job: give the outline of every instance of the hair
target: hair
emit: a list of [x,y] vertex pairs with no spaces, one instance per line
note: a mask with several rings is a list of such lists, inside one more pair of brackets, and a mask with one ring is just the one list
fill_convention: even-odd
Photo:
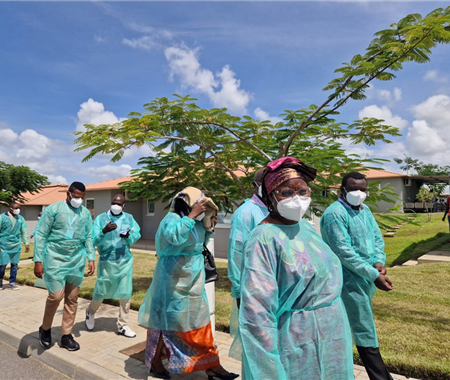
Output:
[[358,172],[350,172],[343,177],[342,182],[342,186],[345,187],[349,178],[351,178],[359,180],[363,179],[367,181],[366,177],[362,174]]
[[[269,194],[267,193],[267,189],[265,185],[265,178],[267,174],[271,172],[266,168],[263,175],[261,180],[262,182],[262,199],[263,201],[266,205],[270,214],[274,214],[275,210],[269,197]],[[301,179],[308,183],[309,181],[303,174],[299,169],[298,163],[296,162],[286,162],[276,169],[277,170],[287,168],[291,168],[297,170],[297,171],[300,175],[300,179]]]
[[176,213],[180,216],[186,216],[190,213],[190,209],[186,202],[181,198],[180,197],[176,197],[173,201],[173,204],[175,212]]
[[78,190],[82,192],[85,192],[86,190],[85,185],[83,183],[74,181],[69,187],[68,191],[72,193],[73,192],[76,190]]
[[9,203],[9,207],[12,207],[14,205],[20,205],[20,203],[16,201],[13,201]]

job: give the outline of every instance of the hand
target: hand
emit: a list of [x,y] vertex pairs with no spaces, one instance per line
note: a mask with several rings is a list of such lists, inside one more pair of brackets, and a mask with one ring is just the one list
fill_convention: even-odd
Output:
[[380,274],[376,280],[375,279],[375,284],[378,289],[385,291],[389,291],[393,289],[394,287],[392,283],[386,275]]
[[385,267],[385,266],[378,262],[374,265],[375,269],[377,269],[378,270],[380,274],[386,275],[387,271]]
[[103,231],[102,229],[103,234],[105,234],[114,230],[117,228],[117,225],[111,221],[103,228]]
[[445,215],[442,219],[442,221],[446,222],[445,221],[445,217],[446,219]]
[[207,198],[202,198],[199,202],[195,203],[191,211],[188,216],[189,218],[194,220],[206,210],[206,204],[208,203],[209,199]]
[[30,239],[33,239],[34,237],[34,235],[30,235]]
[[29,253],[30,249],[30,247],[29,246],[25,246],[25,253]]
[[89,261],[88,264],[88,270],[87,275],[90,276],[94,274],[95,270],[95,261]]
[[44,270],[42,262],[36,262],[34,268],[34,273],[37,278],[42,278],[42,277],[44,274]]
[[120,234],[120,237],[123,238],[128,238],[130,234],[130,230],[129,232],[128,230],[126,234]]

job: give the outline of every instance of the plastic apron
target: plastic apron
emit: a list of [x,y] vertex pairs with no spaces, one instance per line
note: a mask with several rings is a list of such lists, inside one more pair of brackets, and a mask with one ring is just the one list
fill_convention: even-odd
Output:
[[384,265],[386,258],[384,251],[384,241],[379,228],[370,210],[365,204],[361,210],[355,210],[338,200],[328,207],[321,219],[321,231],[323,239],[327,243],[340,259],[343,267],[344,282],[342,295],[347,311],[356,345],[364,347],[378,347],[378,342],[371,304],[376,288],[374,282],[379,275],[379,271],[373,267],[378,262]]
[[[116,299],[130,299],[132,294],[133,255],[130,251],[130,247],[141,237],[140,232],[140,228],[132,216],[133,215],[123,212],[117,216],[113,215],[108,211],[97,216],[94,223],[93,230],[93,241],[100,256],[97,268],[97,279],[93,294],[93,299],[100,301],[107,298]],[[111,221],[116,224],[118,228],[103,235],[102,229]],[[119,235],[120,231],[124,230],[130,227],[129,238],[122,238]]]
[[242,378],[246,380],[259,380],[263,379],[290,380],[306,379],[311,380],[354,380],[353,365],[352,342],[348,319],[341,299],[342,277],[342,269],[338,258],[316,233],[308,222],[303,220],[298,224],[287,226],[264,224],[257,227],[251,232],[246,245],[241,281],[241,303],[239,317],[239,333],[235,339],[241,338],[243,347]]
[[230,319],[230,335],[234,337],[238,327],[238,310],[235,298],[240,298],[240,280],[242,265],[242,258],[244,251],[244,246],[250,233],[268,214],[267,206],[266,208],[255,194],[252,199],[248,199],[235,211],[231,220],[228,250],[228,276],[232,284],[231,292],[233,299],[233,307]]
[[20,260],[21,248],[21,240],[27,247],[29,244],[29,238],[25,220],[20,214],[16,217],[11,217],[6,213],[0,214],[0,265],[6,265],[10,263],[18,264]]
[[208,242],[211,233],[206,233],[202,223],[186,217],[181,217],[173,212],[169,212],[161,222],[157,231],[155,239],[156,251],[159,258],[156,265],[151,285],[139,310],[139,323],[145,327],[154,329],[186,332],[200,328],[209,324],[210,316],[204,281],[205,281],[204,258],[202,254],[203,242]]
[[49,293],[55,292],[64,288],[67,281],[73,285],[80,287],[83,281],[86,260],[95,261],[95,252],[92,241],[92,218],[89,210],[82,206],[76,209],[68,206],[65,200],[46,207],[37,226],[35,237],[34,254],[34,261],[43,263],[45,273],[44,278]]

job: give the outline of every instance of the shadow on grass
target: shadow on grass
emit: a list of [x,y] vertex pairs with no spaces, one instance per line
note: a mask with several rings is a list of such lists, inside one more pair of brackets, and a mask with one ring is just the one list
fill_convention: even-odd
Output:
[[390,264],[390,266],[401,265],[409,260],[416,259],[425,254],[431,251],[436,250],[441,246],[447,243],[448,239],[448,233],[439,232],[434,237],[411,244],[403,250],[399,256]]
[[412,225],[419,226],[421,224],[413,220],[409,220],[408,218],[412,218],[410,217],[416,218],[415,214],[402,215],[386,214],[378,214],[376,219],[377,223],[381,229],[385,230],[389,230],[398,225],[405,222]]

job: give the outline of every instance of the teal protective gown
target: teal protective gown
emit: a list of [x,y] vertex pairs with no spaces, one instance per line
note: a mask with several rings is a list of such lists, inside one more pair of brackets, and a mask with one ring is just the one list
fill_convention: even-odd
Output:
[[208,242],[212,233],[206,233],[202,222],[192,220],[186,216],[182,217],[173,212],[169,212],[161,222],[157,231],[155,239],[156,250],[158,258],[151,285],[139,311],[139,323],[148,328],[186,332],[206,326],[210,321],[210,316],[205,286],[205,277],[203,249],[203,242]]
[[341,299],[342,277],[342,269],[338,258],[322,240],[307,221],[303,220],[299,223],[289,226],[269,224],[260,225],[251,232],[246,245],[241,281],[241,303],[239,317],[239,330],[243,348],[242,372],[244,380],[259,380],[263,379],[278,380],[353,380],[353,363],[351,334],[347,316]]
[[321,219],[321,231],[323,239],[327,243],[340,259],[343,267],[343,274],[344,282],[342,296],[349,318],[352,331],[356,345],[364,347],[378,347],[378,342],[371,304],[376,288],[374,282],[380,274],[373,266],[377,263],[385,264],[386,256],[384,252],[384,241],[380,230],[370,210],[365,204],[361,210],[354,210],[343,201],[339,200],[327,208]]
[[20,214],[16,217],[11,217],[6,213],[2,213],[0,217],[0,265],[6,265],[10,263],[18,264],[20,260],[21,248],[21,240],[27,247],[29,244],[29,238],[25,220]]
[[64,288],[67,281],[73,285],[80,287],[83,281],[86,260],[95,261],[95,252],[92,240],[92,218],[89,210],[82,206],[77,209],[71,207],[67,205],[66,200],[49,205],[44,211],[38,224],[35,232],[34,257],[34,262],[42,262],[43,264],[45,273],[44,278],[49,293],[53,293]]
[[[250,233],[268,214],[267,208],[255,194],[251,199],[248,199],[235,211],[231,220],[228,250],[228,276],[232,284],[231,292],[234,299],[240,298],[240,281],[242,265],[242,261],[244,250],[244,246]],[[233,300],[233,307],[230,319],[230,336],[235,336],[238,326],[238,310],[236,301]]]
[[[104,299],[130,299],[132,294],[132,276],[133,256],[130,250],[130,246],[136,242],[140,237],[140,228],[134,219],[132,215],[124,212],[117,216],[108,211],[97,216],[94,223],[93,232],[93,241],[100,256],[97,268],[97,280],[93,294],[93,299],[100,301]],[[118,228],[103,235],[102,229],[111,221],[116,224]],[[121,238],[118,233],[130,227],[129,238]]]

